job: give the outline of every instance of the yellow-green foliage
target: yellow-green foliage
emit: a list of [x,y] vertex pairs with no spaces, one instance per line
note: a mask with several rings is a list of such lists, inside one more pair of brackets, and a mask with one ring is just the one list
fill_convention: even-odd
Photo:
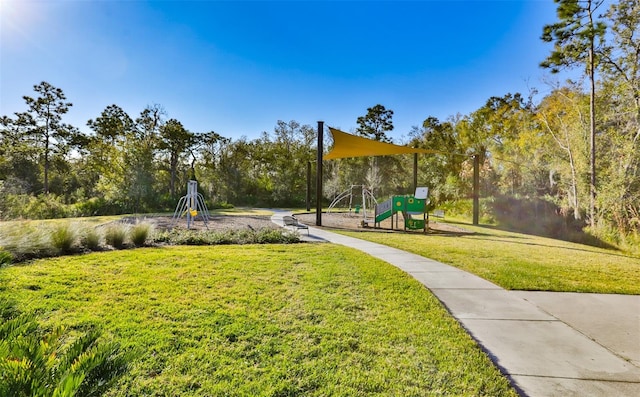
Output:
[[72,332],[59,325],[52,330],[45,330],[41,328],[33,314],[21,314],[14,310],[5,298],[0,297],[0,364],[0,396],[58,396],[63,397],[101,395],[106,392],[116,379],[127,371],[132,356],[121,349],[118,343],[101,340],[99,331],[93,328],[84,333]]

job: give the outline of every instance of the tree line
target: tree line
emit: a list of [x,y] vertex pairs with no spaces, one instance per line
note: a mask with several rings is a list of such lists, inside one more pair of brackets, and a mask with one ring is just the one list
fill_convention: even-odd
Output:
[[71,105],[62,90],[44,81],[33,87],[38,97],[24,97],[28,110],[0,118],[0,190],[3,194],[3,210],[7,211],[14,207],[13,202],[30,201],[22,196],[42,197],[66,205],[79,204],[96,213],[147,212],[169,209],[184,192],[187,180],[196,179],[206,197],[219,204],[228,203],[260,205],[295,205],[305,198],[306,162],[314,158],[313,147],[315,132],[312,128],[293,121],[287,122],[279,121],[272,135],[265,132],[256,140],[226,138],[215,132],[195,133],[187,130],[180,121],[166,117],[166,111],[159,105],[148,106],[134,119],[116,104],[108,106],[97,117],[86,122],[90,132],[85,132],[61,121]]
[[[564,217],[589,224],[592,229],[610,230],[625,234],[636,233],[640,227],[640,4],[639,0],[622,0],[601,11],[602,1],[557,0],[559,21],[543,28],[542,39],[554,44],[554,49],[541,65],[555,72],[575,66],[584,68],[584,80],[551,85],[551,91],[540,99],[535,90],[525,95],[516,92],[489,98],[483,106],[469,114],[455,114],[443,121],[428,115],[420,125],[413,127],[401,144],[436,150],[442,154],[419,155],[419,186],[429,186],[433,205],[471,197],[472,155],[480,156],[482,197],[507,197],[551,202]],[[214,205],[303,206],[305,202],[308,164],[316,159],[316,132],[314,127],[294,121],[277,121],[272,132],[263,132],[257,139],[232,139],[215,132],[189,132],[180,121],[169,117],[160,105],[148,106],[134,119],[116,104],[108,106],[95,118],[87,121],[88,132],[63,122],[70,104],[61,89],[44,82],[34,86],[35,97],[24,96],[26,111],[0,118],[0,216],[4,218],[69,212],[86,215],[171,210],[190,179],[196,179],[204,196]],[[328,201],[352,184],[365,184],[379,197],[412,191],[413,156],[386,156],[328,161],[325,165],[324,199]],[[393,130],[393,111],[378,103],[356,120],[355,134],[391,143],[388,133]]]

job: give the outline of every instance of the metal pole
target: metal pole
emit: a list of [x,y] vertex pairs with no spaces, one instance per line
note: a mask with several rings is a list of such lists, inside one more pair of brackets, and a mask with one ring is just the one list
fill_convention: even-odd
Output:
[[197,182],[191,179],[188,183],[188,191],[187,193],[188,197],[187,202],[188,200],[187,217],[187,228],[190,229],[190,227],[195,218],[192,214],[192,211],[197,211],[197,207],[196,203],[197,197]]
[[306,200],[306,211],[309,212],[311,207],[310,201],[311,189],[311,161],[307,161],[307,177]]
[[322,226],[322,197],[323,185],[322,181],[323,177],[323,166],[322,162],[323,152],[323,139],[324,121],[318,121],[318,125],[317,160],[316,185],[316,226]]
[[413,191],[415,192],[417,188],[418,178],[418,153],[414,153],[413,164]]
[[366,209],[367,209],[366,205],[365,188],[363,184],[362,189],[362,206],[363,216],[366,220]]
[[479,155],[475,154],[474,157],[473,183],[473,225],[479,225],[479,173],[480,161]]

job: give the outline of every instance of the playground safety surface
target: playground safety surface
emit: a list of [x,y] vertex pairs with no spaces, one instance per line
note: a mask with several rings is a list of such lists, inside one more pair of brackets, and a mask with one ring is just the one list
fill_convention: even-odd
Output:
[[[358,231],[372,231],[389,232],[393,231],[400,232],[404,232],[403,227],[404,221],[401,216],[398,224],[398,228],[393,230],[391,228],[392,224],[390,219],[381,222],[381,229],[375,229],[372,220],[366,228],[361,225],[364,218],[362,214],[357,214],[353,212],[332,212],[322,214],[322,223],[323,227],[342,229],[346,229]],[[429,224],[428,232],[436,234],[469,234],[473,232],[460,227],[431,220],[430,219]],[[316,225],[316,213],[310,213],[308,214],[295,214],[295,216],[300,222],[310,226]],[[414,231],[410,233],[420,233],[422,230]]]

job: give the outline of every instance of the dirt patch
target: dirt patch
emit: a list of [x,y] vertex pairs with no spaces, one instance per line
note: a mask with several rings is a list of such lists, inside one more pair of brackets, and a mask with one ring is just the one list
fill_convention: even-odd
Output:
[[[398,230],[391,229],[391,220],[388,219],[382,222],[379,229],[374,228],[374,222],[369,222],[368,226],[363,226],[363,222],[364,218],[362,214],[336,212],[322,213],[322,227],[362,231],[400,232],[405,232],[402,228],[404,220],[401,218],[398,223]],[[437,234],[449,234],[453,235],[464,234],[472,234],[474,233],[463,228],[441,222],[437,222],[430,220],[429,222],[428,233]],[[316,213],[310,213],[308,214],[296,214],[295,216],[300,222],[310,226],[314,226],[316,222]],[[416,233],[416,231],[408,231],[406,232]]]

